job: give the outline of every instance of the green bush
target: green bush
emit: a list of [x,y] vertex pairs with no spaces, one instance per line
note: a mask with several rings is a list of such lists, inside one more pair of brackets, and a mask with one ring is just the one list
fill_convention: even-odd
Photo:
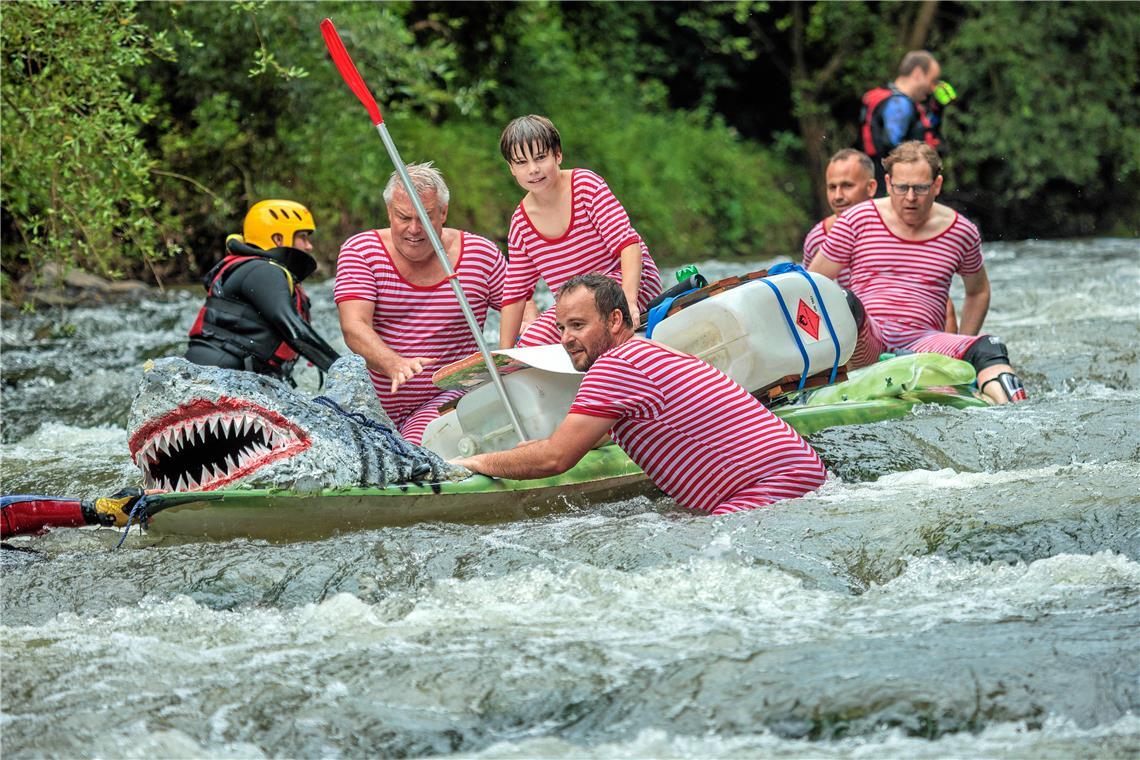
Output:
[[4,5],[2,30],[3,66],[0,131],[3,135],[2,193],[4,217],[5,271],[16,276],[51,260],[66,267],[77,266],[111,276],[159,252],[161,246],[156,202],[151,183],[152,160],[139,137],[139,130],[154,114],[133,96],[122,75],[143,65],[155,42],[148,30],[137,23],[132,3],[62,3],[32,0]]
[[958,188],[991,227],[1023,236],[1136,234],[1140,203],[1140,103],[1135,96],[1140,82],[1140,7],[1129,4],[1067,3],[1062,4],[1000,3],[969,6],[969,14],[943,56],[962,99],[947,121]]

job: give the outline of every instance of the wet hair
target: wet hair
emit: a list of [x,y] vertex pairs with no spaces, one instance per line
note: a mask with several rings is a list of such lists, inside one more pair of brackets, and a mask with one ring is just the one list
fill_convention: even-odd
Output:
[[898,72],[899,77],[909,76],[915,68],[920,68],[924,73],[928,73],[935,62],[935,58],[929,51],[923,50],[911,51],[904,55],[899,65]]
[[941,175],[942,163],[940,158],[935,150],[921,141],[909,141],[901,144],[891,151],[883,161],[884,172],[889,175],[895,165],[901,163],[916,163],[925,162],[930,166],[932,179]]
[[560,134],[551,121],[544,116],[532,114],[516,118],[509,123],[502,132],[500,140],[500,150],[505,160],[510,162],[528,149],[533,155],[541,152],[561,152]]
[[874,178],[875,174],[874,165],[872,160],[868,155],[861,151],[851,148],[847,148],[839,151],[832,155],[828,165],[847,160],[857,160],[869,177]]
[[593,293],[597,310],[604,320],[608,320],[614,309],[621,311],[624,326],[633,328],[632,318],[626,297],[619,284],[614,280],[604,275],[596,273],[573,276],[559,288],[557,295],[559,299],[567,293],[578,288],[585,288]]
[[[433,162],[407,164],[406,168],[413,186],[421,197],[426,193],[430,192],[434,193],[439,204],[446,207],[449,203],[450,194],[441,172],[433,166]],[[386,205],[390,205],[396,188],[404,189],[398,172],[393,172],[386,185],[383,192],[383,199]]]

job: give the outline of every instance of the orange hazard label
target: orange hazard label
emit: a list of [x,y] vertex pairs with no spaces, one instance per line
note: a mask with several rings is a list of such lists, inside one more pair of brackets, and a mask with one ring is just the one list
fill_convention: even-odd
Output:
[[814,339],[818,339],[819,335],[819,331],[820,317],[805,301],[801,299],[798,306],[796,318],[797,325]]

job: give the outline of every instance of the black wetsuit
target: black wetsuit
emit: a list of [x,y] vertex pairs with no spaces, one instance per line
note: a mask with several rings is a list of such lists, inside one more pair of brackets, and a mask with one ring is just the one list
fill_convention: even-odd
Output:
[[197,364],[257,372],[291,380],[291,369],[298,353],[325,372],[339,356],[308,323],[309,300],[298,284],[316,269],[313,258],[299,249],[284,247],[264,251],[233,240],[228,245],[230,255],[217,264],[205,278],[208,297],[191,331],[186,359]]

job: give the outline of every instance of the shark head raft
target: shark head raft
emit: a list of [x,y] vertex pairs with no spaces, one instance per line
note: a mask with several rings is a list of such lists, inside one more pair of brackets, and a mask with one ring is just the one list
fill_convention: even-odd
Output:
[[148,364],[130,410],[127,434],[131,458],[143,473],[145,487],[176,491],[206,491],[238,487],[279,488],[303,491],[462,479],[468,472],[447,463],[431,451],[402,440],[378,403],[361,357],[351,354],[336,361],[329,371],[323,394],[312,399],[276,379],[253,373],[196,365],[179,358],[163,358]]

